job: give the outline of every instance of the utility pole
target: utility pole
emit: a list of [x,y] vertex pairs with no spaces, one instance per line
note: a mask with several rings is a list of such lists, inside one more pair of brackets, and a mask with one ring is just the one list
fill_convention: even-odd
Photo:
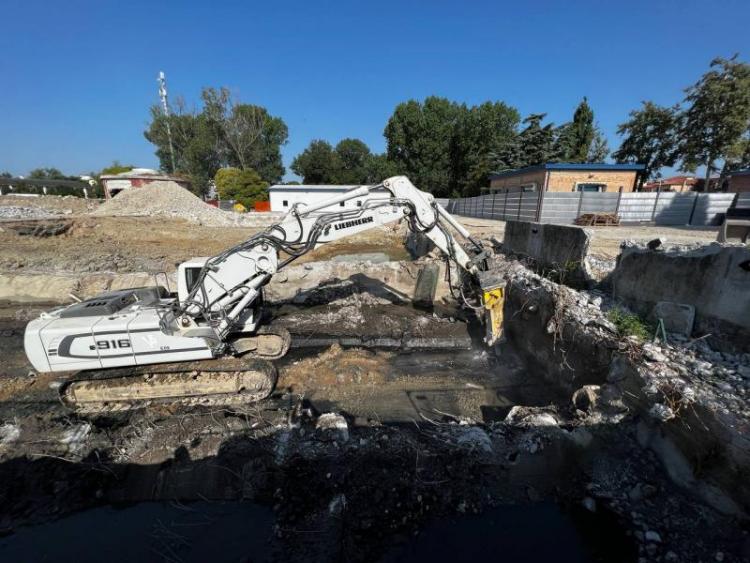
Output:
[[166,126],[169,144],[172,169],[172,173],[176,172],[175,156],[174,152],[169,117],[169,108],[167,98],[167,92],[165,74],[162,70],[160,72],[157,80],[159,84],[159,95],[161,102],[163,112],[166,118]]

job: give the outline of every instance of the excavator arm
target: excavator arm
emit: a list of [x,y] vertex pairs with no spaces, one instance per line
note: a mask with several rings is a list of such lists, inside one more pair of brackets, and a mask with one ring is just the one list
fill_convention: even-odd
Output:
[[[266,368],[252,368],[252,377],[243,368],[235,374],[226,362],[240,355],[266,361],[284,356],[290,345],[289,333],[261,323],[262,288],[276,273],[295,260],[322,245],[382,225],[405,219],[410,229],[427,237],[459,268],[474,292],[479,291],[481,303],[477,307],[487,327],[487,343],[494,343],[502,334],[503,282],[488,280],[482,246],[427,193],[416,189],[407,178],[398,175],[374,186],[361,186],[314,205],[296,204],[280,222],[213,257],[191,260],[178,266],[176,298],[161,287],[134,288],[105,293],[83,302],[45,312],[26,326],[24,345],[29,360],[37,371],[96,371],[96,376],[68,387],[68,398],[77,393],[76,402],[130,404],[133,398],[125,392],[135,386],[140,397],[175,397],[175,384],[184,395],[200,395],[200,390],[223,396],[227,390],[213,387],[218,380],[248,390],[248,377],[257,379],[256,388],[265,392],[272,387]],[[91,382],[115,369],[137,368],[137,373],[107,385]],[[183,379],[195,370],[206,375],[185,386]],[[144,374],[158,375],[159,385],[140,382]],[[360,205],[337,208],[339,204],[356,199]],[[225,363],[206,365],[199,363],[218,360]],[[460,245],[454,233],[464,240],[465,246]],[[157,370],[154,365],[171,366]]]
[[[362,186],[313,205],[296,204],[281,222],[214,257],[181,265],[178,274],[178,306],[167,324],[170,332],[188,336],[197,336],[222,341],[241,324],[246,332],[255,330],[254,321],[247,313],[260,298],[263,286],[283,267],[321,245],[399,220],[406,220],[411,230],[427,237],[459,268],[474,277],[484,264],[481,244],[473,239],[463,226],[435,201],[431,194],[418,190],[406,177],[396,176],[374,186]],[[473,257],[459,244],[451,229],[462,236],[472,247]],[[361,205],[334,211],[329,209],[355,198]],[[493,341],[498,335],[499,328],[494,333]],[[492,303],[497,302],[496,293]]]

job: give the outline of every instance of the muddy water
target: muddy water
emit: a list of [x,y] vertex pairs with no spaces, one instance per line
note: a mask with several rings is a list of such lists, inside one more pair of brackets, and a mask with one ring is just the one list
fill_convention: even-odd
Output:
[[[68,561],[88,562],[177,561],[185,562],[222,561],[249,561],[256,562],[280,560],[275,550],[274,517],[270,509],[250,503],[226,502],[162,503],[152,502],[122,507],[107,506],[77,513],[55,522],[19,529],[13,535],[0,539],[0,560],[7,562]],[[441,519],[429,523],[416,538],[395,545],[380,559],[383,563],[483,561],[497,558],[517,562],[559,562],[632,561],[636,554],[631,543],[619,528],[600,514],[595,518],[581,510],[570,510],[548,501],[534,504],[498,507],[477,515]]]
[[182,504],[176,503],[143,503],[129,506],[96,508],[71,515],[58,521],[20,529],[10,536],[0,539],[0,561],[7,562],[76,561],[80,563],[91,562],[175,561],[190,562],[217,561],[266,560],[270,558],[269,539],[272,535],[273,514],[270,509],[247,503],[217,503],[201,502]]
[[605,561],[612,563],[634,561],[638,554],[632,542],[614,522],[601,513],[595,517],[583,509],[571,509],[549,502],[493,508],[481,514],[440,520],[427,525],[416,538],[402,545],[394,546],[382,559],[382,563],[428,563],[468,561],[491,561],[577,563]]

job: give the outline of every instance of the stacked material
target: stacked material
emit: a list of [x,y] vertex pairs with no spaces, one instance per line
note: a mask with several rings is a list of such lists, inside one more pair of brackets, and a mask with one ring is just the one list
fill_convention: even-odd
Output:
[[619,226],[619,218],[616,213],[605,213],[601,212],[599,213],[587,213],[583,214],[576,219],[574,224],[585,226]]
[[261,226],[270,224],[279,218],[268,214],[252,214],[244,215],[220,210],[205,203],[198,197],[171,181],[156,181],[143,187],[124,190],[100,206],[92,215],[99,216],[149,216],[181,218],[200,225],[217,227],[246,226]]

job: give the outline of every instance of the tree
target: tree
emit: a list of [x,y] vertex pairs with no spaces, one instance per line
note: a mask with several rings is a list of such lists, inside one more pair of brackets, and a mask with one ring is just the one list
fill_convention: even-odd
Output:
[[11,173],[7,171],[2,171],[4,172],[0,173],[0,178],[2,178],[9,179],[14,177]]
[[594,118],[594,114],[588,103],[585,96],[574,112],[574,117],[570,127],[570,138],[571,142],[566,160],[570,162],[586,162],[595,135]]
[[279,182],[285,171],[282,163],[280,147],[287,142],[288,132],[286,124],[279,118],[269,115],[266,109],[260,106],[240,103],[233,99],[227,88],[204,88],[202,95],[204,106],[204,112],[216,126],[221,138],[220,150],[225,153],[222,160],[241,169],[253,168],[268,182]]
[[679,149],[683,169],[693,171],[699,166],[706,166],[705,176],[707,187],[712,172],[717,170],[716,161],[731,158],[733,150],[750,125],[750,65],[739,61],[736,55],[729,59],[717,58],[711,61],[710,68],[697,82],[686,90],[685,102],[688,106],[682,115],[680,132],[682,140]]
[[554,131],[554,142],[550,157],[554,161],[578,163],[590,162],[590,156],[594,148],[593,144],[596,139],[598,146],[594,154],[601,154],[603,145],[601,135],[597,138],[598,131],[594,123],[594,114],[585,96],[574,112],[573,120],[558,127]]
[[378,183],[388,178],[399,175],[403,175],[397,164],[387,158],[387,154],[371,154],[366,165],[366,184],[373,184]]
[[341,166],[338,155],[328,141],[320,140],[313,140],[303,152],[296,156],[291,165],[291,169],[298,175],[302,177],[305,184],[331,184],[336,183]]
[[59,170],[53,167],[46,168],[37,168],[30,171],[28,175],[29,178],[40,179],[66,179],[67,177]]
[[744,137],[737,142],[731,149],[725,160],[724,168],[722,171],[722,176],[735,171],[736,171],[750,168],[750,129]]
[[337,162],[339,167],[335,174],[335,183],[344,184],[364,184],[368,183],[368,171],[367,167],[371,158],[371,151],[365,143],[358,139],[347,138],[340,141],[334,149],[337,157]]
[[450,196],[452,189],[452,180],[456,177],[452,172],[452,149],[455,131],[459,116],[466,108],[444,98],[431,96],[425,99],[424,104],[414,100],[399,104],[395,109],[386,126],[384,133],[387,143],[387,157],[422,190],[428,191],[439,197]]
[[521,118],[518,111],[502,102],[488,102],[469,108],[462,107],[454,134],[452,154],[452,178],[451,185],[453,193],[465,196],[480,194],[480,188],[487,185],[489,175],[494,171],[515,167],[518,159],[518,135],[517,128]]
[[641,109],[630,111],[629,120],[619,125],[617,131],[618,135],[625,137],[619,149],[612,154],[617,163],[636,163],[644,165],[644,170],[639,176],[639,188],[646,180],[660,177],[660,168],[673,166],[677,159],[677,140],[678,106],[668,107],[659,106],[650,101],[643,101]]
[[530,115],[522,121],[526,126],[521,132],[519,136],[520,154],[520,159],[519,166],[522,167],[542,164],[550,160],[553,153],[554,129],[553,123],[542,127],[541,123],[547,115],[545,113]]
[[[151,107],[152,120],[148,130],[144,132],[145,138],[158,147],[155,154],[159,157],[161,169],[173,174],[182,173],[191,178],[191,190],[200,195],[205,193],[209,182],[221,166],[226,163],[226,154],[222,147],[220,133],[215,123],[205,114],[186,110],[182,101],[178,99],[174,110],[167,118],[158,106]],[[175,169],[172,168],[167,123],[168,122],[171,129],[175,159]]]
[[608,157],[610,152],[607,140],[601,132],[598,126],[595,126],[594,135],[589,148],[586,160],[589,163],[597,163],[604,162]]
[[[187,111],[184,102],[178,97],[172,107],[169,116],[165,116],[159,106],[151,107],[151,121],[144,135],[154,145],[162,169],[171,173],[183,173],[191,178],[194,191],[204,193],[208,183],[220,168],[230,166],[254,170],[267,182],[279,182],[285,171],[282,163],[280,147],[286,143],[288,135],[287,125],[280,118],[272,116],[263,107],[240,103],[232,99],[227,89],[205,88],[202,93],[203,109]],[[172,168],[167,122],[171,130],[175,157],[175,169]]]
[[222,168],[217,171],[214,179],[219,197],[225,200],[236,200],[248,209],[252,208],[257,201],[268,201],[268,193],[267,189],[269,184],[263,180],[257,172],[251,169],[226,168]]

